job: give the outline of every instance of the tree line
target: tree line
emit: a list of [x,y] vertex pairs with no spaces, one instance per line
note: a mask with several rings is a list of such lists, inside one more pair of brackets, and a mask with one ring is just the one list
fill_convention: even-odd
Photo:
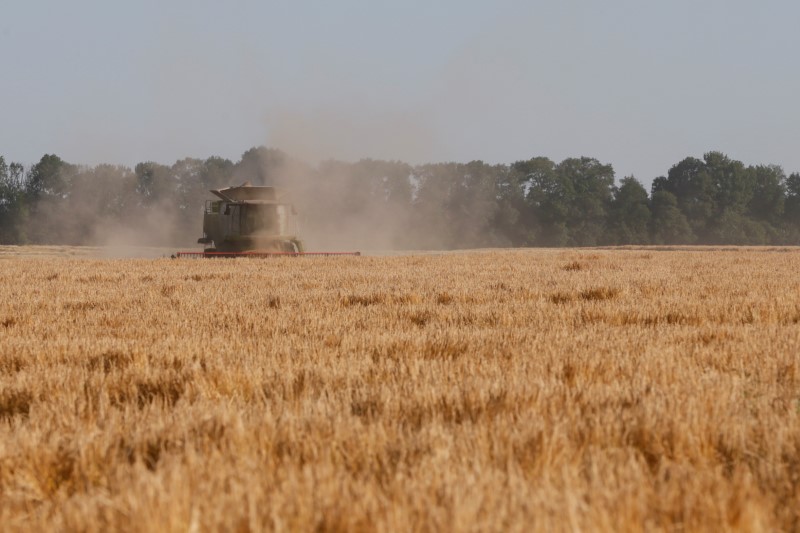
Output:
[[209,190],[247,182],[288,187],[300,212],[304,231],[318,240],[311,246],[356,246],[368,248],[439,249],[522,246],[579,246],[668,244],[800,244],[800,173],[787,174],[777,165],[748,166],[721,153],[708,151],[702,158],[686,157],[653,181],[650,192],[632,175],[616,181],[613,166],[588,157],[568,158],[558,163],[544,156],[507,164],[490,165],[481,161],[411,165],[397,161],[363,160],[353,163],[330,160],[311,167],[274,148],[259,147],[248,150],[237,162],[218,157],[181,159],[171,166],[148,161],[132,168],[117,165],[77,166],[49,153],[28,168],[0,157],[0,244],[105,244],[123,236],[145,245],[187,245],[200,236],[203,207]]

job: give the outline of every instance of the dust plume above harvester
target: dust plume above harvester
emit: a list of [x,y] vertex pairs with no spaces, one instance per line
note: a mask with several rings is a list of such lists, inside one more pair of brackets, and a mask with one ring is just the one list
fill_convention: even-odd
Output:
[[203,252],[178,252],[177,257],[232,257],[243,256],[306,255],[360,255],[360,252],[306,252],[299,236],[299,223],[296,209],[285,189],[269,186],[254,186],[248,181],[239,186],[210,190],[219,200],[206,200],[203,219],[203,235],[197,242],[208,246]]

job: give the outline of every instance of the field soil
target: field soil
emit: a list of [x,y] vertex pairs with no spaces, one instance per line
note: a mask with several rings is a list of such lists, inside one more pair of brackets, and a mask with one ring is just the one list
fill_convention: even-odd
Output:
[[0,248],[0,530],[160,531],[549,531],[800,530],[800,250],[793,248],[527,250],[371,257],[239,259],[108,259],[100,252],[66,248]]

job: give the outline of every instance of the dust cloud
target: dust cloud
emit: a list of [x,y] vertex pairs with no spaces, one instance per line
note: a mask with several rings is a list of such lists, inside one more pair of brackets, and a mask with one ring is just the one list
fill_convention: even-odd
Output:
[[[252,183],[284,188],[293,200],[299,214],[300,235],[309,251],[388,251],[418,248],[426,241],[445,246],[434,237],[438,229],[429,223],[424,230],[425,239],[417,239],[422,221],[415,214],[413,207],[418,194],[419,180],[414,166],[432,160],[442,149],[430,116],[422,106],[402,109],[397,106],[361,104],[346,105],[340,102],[332,106],[298,110],[275,109],[267,114],[266,125],[269,132],[267,144],[288,155],[284,158],[263,160],[256,174],[262,178]],[[240,181],[254,178],[252,173],[237,175]]]
[[219,157],[181,159],[169,166],[151,162],[137,164],[135,168],[105,164],[90,167],[64,163],[54,175],[53,184],[36,203],[26,224],[27,242],[103,247],[111,257],[138,256],[136,249],[148,247],[202,250],[196,240],[203,235],[203,217],[205,201],[216,198],[208,191],[248,183],[283,188],[298,212],[298,235],[308,251],[383,251],[505,246],[509,243],[495,237],[490,227],[497,203],[492,178],[487,173],[491,167],[480,162],[466,163],[419,164],[435,150],[436,141],[424,119],[410,114],[387,112],[383,114],[349,115],[341,108],[334,111],[275,114],[270,123],[269,147],[250,148],[236,162]]
[[[284,189],[295,206],[298,214],[299,235],[308,251],[368,251],[404,249],[410,246],[411,223],[410,210],[413,199],[413,170],[408,164],[395,161],[362,160],[356,163],[349,163],[333,160],[324,160],[314,165],[290,156],[281,160],[268,162],[268,168],[262,168],[261,179],[251,180],[254,185],[270,185]],[[238,182],[244,181],[245,175],[240,174]]]

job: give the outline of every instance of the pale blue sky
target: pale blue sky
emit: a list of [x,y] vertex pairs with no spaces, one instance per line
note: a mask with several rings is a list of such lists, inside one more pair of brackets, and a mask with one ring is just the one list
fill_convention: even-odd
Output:
[[585,154],[613,164],[619,178],[631,173],[647,184],[683,157],[716,149],[749,163],[777,163],[788,172],[800,171],[800,3],[786,0],[563,1],[262,1],[248,0],[218,1],[0,0],[0,155],[27,164],[50,152],[77,163],[115,162],[129,165],[148,159],[170,164],[180,157],[220,155],[236,160],[250,146],[267,144],[311,160],[334,157],[350,160],[368,157],[418,162],[480,159],[490,162],[510,162],[542,154],[557,160]]

